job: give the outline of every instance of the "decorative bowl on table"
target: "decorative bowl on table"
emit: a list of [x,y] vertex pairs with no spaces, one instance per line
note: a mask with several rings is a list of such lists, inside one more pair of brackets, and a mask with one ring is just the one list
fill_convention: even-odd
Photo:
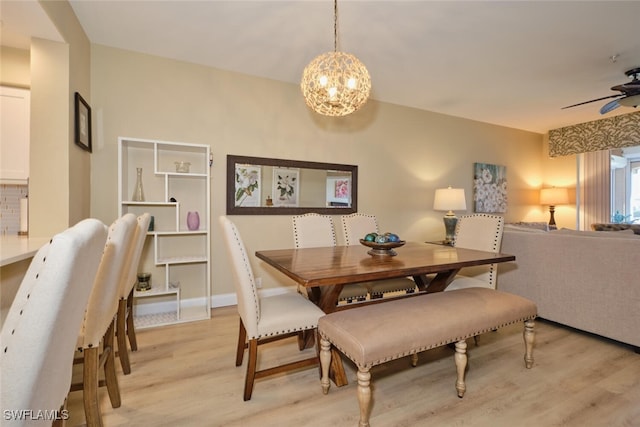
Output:
[[380,238],[378,241],[371,241],[366,239],[360,239],[360,243],[365,246],[371,248],[367,253],[373,256],[394,256],[398,253],[393,249],[403,246],[406,242],[403,240],[386,241],[382,242]]

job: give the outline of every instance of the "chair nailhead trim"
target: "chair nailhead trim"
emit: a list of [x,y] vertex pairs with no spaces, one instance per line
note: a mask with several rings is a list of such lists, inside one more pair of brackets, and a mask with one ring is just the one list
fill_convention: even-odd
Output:
[[304,326],[304,327],[288,329],[289,330],[278,331],[268,334],[260,335],[257,337],[251,339],[257,339],[268,338],[268,337],[281,335],[294,332],[299,332],[309,330],[314,330],[318,327],[314,326]]

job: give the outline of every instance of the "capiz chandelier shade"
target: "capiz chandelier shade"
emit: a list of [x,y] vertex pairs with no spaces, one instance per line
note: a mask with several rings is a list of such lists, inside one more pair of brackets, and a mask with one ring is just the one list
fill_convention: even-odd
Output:
[[318,56],[310,62],[304,70],[301,82],[301,89],[307,105],[317,113],[328,116],[343,116],[353,113],[365,104],[368,99],[371,89],[371,79],[368,71],[362,62],[352,54],[337,51],[337,0],[334,0],[334,51],[325,53]]
[[301,88],[307,105],[319,114],[330,116],[343,116],[353,113],[367,102],[371,88],[371,80],[367,69],[353,54],[337,52],[328,52],[317,57],[305,68],[301,83]]

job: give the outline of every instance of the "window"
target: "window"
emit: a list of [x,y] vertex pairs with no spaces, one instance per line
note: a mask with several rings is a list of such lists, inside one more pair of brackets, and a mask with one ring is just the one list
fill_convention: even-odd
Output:
[[630,162],[630,180],[631,184],[630,199],[630,209],[629,213],[633,222],[640,222],[640,160]]
[[611,159],[611,209],[612,215],[611,222],[633,222],[640,223],[640,146],[612,151]]

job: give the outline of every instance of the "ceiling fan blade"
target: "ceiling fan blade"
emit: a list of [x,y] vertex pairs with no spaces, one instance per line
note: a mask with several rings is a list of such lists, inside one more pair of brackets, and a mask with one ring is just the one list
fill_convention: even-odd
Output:
[[560,109],[565,109],[574,107],[594,102],[604,100],[604,99],[617,98],[623,96],[622,94],[615,94],[617,95],[612,95],[595,99],[575,104],[569,106],[563,107]]
[[600,110],[600,114],[605,114],[621,106],[618,99],[615,100],[611,101],[604,105]]

